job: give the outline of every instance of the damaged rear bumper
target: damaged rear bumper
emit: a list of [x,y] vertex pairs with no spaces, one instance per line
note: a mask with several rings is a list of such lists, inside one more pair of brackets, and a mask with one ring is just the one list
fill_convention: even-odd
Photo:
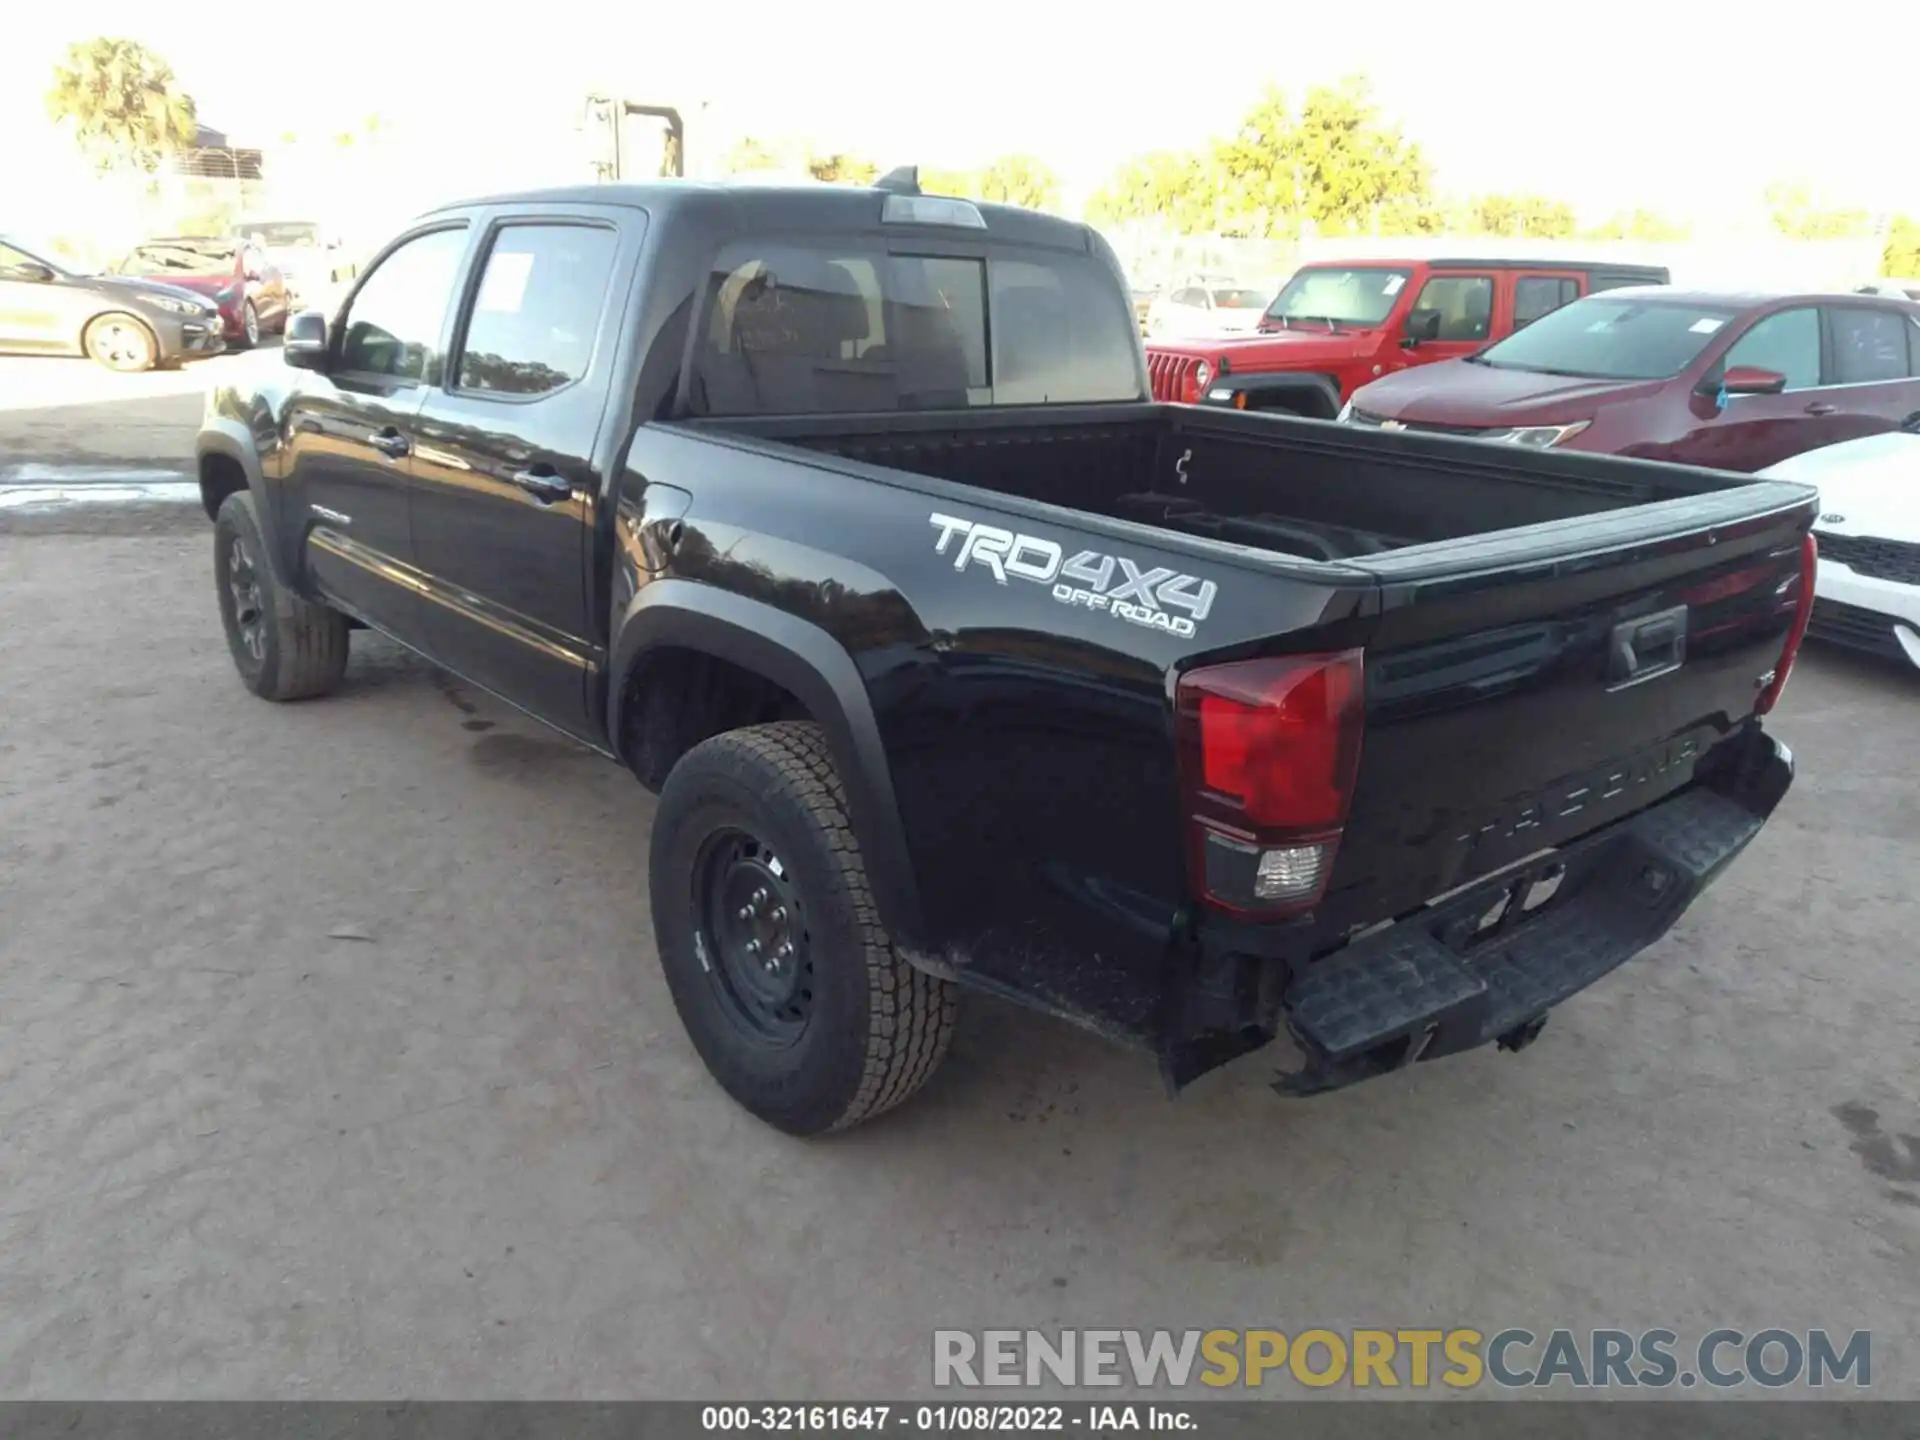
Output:
[[1284,1096],[1312,1095],[1493,1041],[1517,1050],[1535,1038],[1549,1009],[1603,977],[1660,937],[1757,833],[1791,782],[1794,762],[1788,749],[1755,727],[1748,734],[1739,761],[1716,777],[1578,842],[1471,887],[1299,971],[1281,999],[1286,1026],[1306,1058],[1300,1070],[1280,1073],[1273,1085]]

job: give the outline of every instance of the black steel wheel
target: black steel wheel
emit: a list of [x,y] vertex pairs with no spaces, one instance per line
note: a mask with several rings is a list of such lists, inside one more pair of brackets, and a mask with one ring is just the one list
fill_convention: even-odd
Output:
[[236,669],[249,691],[269,700],[290,700],[322,695],[339,685],[348,659],[348,623],[343,615],[280,586],[267,563],[267,553],[251,493],[241,490],[223,500],[215,522],[214,570],[219,613]]
[[233,627],[244,650],[256,665],[265,663],[267,643],[267,619],[261,592],[260,577],[244,536],[236,530],[226,537],[227,550],[226,581]]
[[789,1046],[800,1038],[812,1014],[814,998],[810,936],[793,874],[771,846],[746,831],[723,827],[707,838],[695,869],[693,907],[701,925],[696,935],[696,948],[726,1016],[748,1036],[774,1047]]
[[754,1115],[791,1134],[814,1135],[859,1123],[912,1096],[933,1073],[948,1048],[956,1014],[955,986],[910,964],[896,949],[879,915],[828,741],[815,723],[783,721],[731,731],[704,741],[678,759],[661,789],[649,858],[651,903],[659,960],[677,1011],[705,1066],[731,1096]]

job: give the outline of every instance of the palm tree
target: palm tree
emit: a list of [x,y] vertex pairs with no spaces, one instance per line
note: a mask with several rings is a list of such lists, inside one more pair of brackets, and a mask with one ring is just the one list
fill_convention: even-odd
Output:
[[197,133],[195,102],[179,87],[171,66],[140,43],[122,38],[101,37],[69,46],[66,62],[55,67],[54,84],[47,96],[47,111],[56,122],[72,121],[79,144],[103,172],[126,166],[153,173],[167,155],[192,147]]

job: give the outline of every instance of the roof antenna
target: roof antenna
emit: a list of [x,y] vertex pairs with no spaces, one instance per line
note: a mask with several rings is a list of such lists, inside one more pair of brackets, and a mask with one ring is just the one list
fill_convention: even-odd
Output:
[[892,170],[874,182],[875,188],[906,194],[922,194],[919,183],[917,166],[901,166]]

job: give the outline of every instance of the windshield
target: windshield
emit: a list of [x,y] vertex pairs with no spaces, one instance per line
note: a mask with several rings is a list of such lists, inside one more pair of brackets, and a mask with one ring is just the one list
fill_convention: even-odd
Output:
[[1671,378],[1687,367],[1738,312],[1715,306],[1653,300],[1601,296],[1578,300],[1546,315],[1470,359],[1497,368],[1597,379],[1647,380]]
[[1280,322],[1330,322],[1358,327],[1375,327],[1385,322],[1409,276],[1408,270],[1380,267],[1302,269],[1293,276],[1265,312],[1266,320]]
[[1217,308],[1245,309],[1262,307],[1266,304],[1267,297],[1265,292],[1243,288],[1224,288],[1212,290],[1213,305]]
[[151,243],[137,247],[120,267],[122,273],[133,275],[158,274],[196,276],[219,276],[233,272],[236,261],[236,246],[230,242],[183,240]]
[[94,273],[94,269],[64,247],[41,240],[38,236],[0,235],[0,264],[15,265],[23,260],[46,265],[57,272],[72,276],[82,276]]
[[237,238],[251,239],[258,244],[275,248],[317,247],[321,244],[319,226],[310,222],[262,222],[235,225],[230,233]]

